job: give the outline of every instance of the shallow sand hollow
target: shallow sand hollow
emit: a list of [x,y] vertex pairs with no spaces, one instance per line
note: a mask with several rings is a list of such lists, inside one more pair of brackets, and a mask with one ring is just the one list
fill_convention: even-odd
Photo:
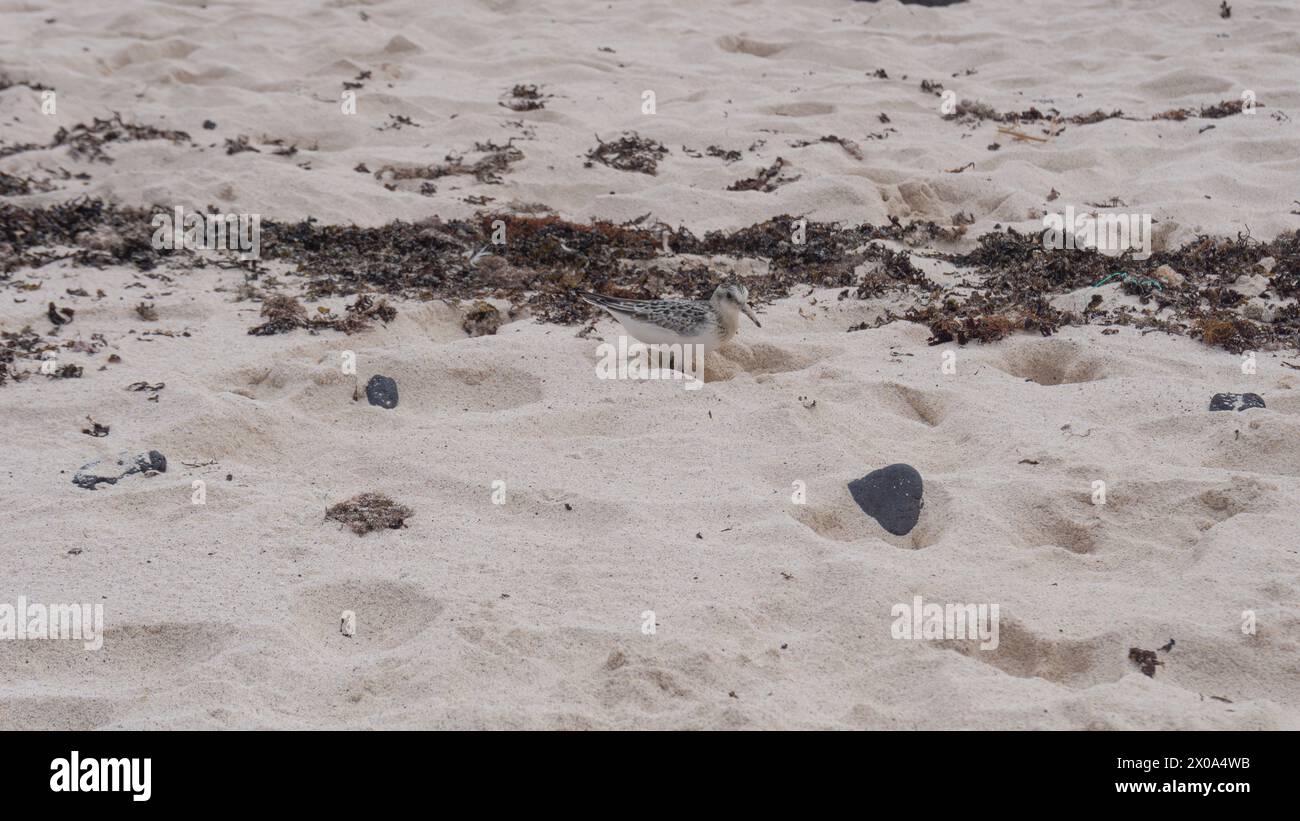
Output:
[[[94,269],[63,261],[13,274],[40,289],[0,288],[0,330],[49,332],[48,300],[77,311],[57,340],[103,338],[106,348],[59,357],[85,367],[81,379],[32,378],[0,386],[6,457],[0,470],[0,601],[102,603],[106,630],[101,651],[62,641],[0,641],[0,728],[815,728],[1300,729],[1298,526],[1300,522],[1300,373],[1294,351],[1259,352],[1256,373],[1242,374],[1240,357],[1179,336],[1089,326],[983,344],[927,346],[928,329],[906,322],[847,333],[898,305],[809,288],[767,306],[710,365],[706,386],[596,378],[597,346],[619,332],[603,317],[592,334],[520,315],[492,335],[467,339],[458,306],[396,298],[397,319],[362,332],[250,336],[261,304],[237,299],[242,271]],[[541,203],[570,220],[652,218],[703,234],[789,214],[853,223],[972,216],[969,238],[1005,225],[1036,229],[1045,209],[1117,199],[1157,216],[1156,243],[1182,243],[1200,232],[1270,238],[1296,225],[1299,12],[1288,2],[1242,4],[1227,21],[1208,3],[970,3],[942,9],[836,2],[535,4],[496,2],[170,6],[125,2],[108,9],[29,3],[4,7],[3,74],[58,89],[58,114],[44,117],[30,85],[0,90],[0,140],[46,144],[56,129],[110,116],[189,133],[191,142],[121,141],[106,146],[112,164],[70,158],[64,146],[0,157],[0,170],[54,185],[4,202],[36,207],[87,194],[128,205],[203,208],[361,226]],[[1254,116],[1073,125],[1042,143],[1009,139],[993,124],[943,121],[926,78],[1004,111],[1053,106],[1070,115],[1120,108],[1135,118],[1257,94]],[[891,608],[915,600],[998,604],[1000,645],[893,639]],[[910,534],[892,537],[855,506],[847,482],[898,461],[925,477],[925,509]],[[376,170],[478,160],[475,143],[510,141],[523,154],[492,181],[461,173],[420,181],[376,179]],[[357,535],[325,517],[326,507],[371,490],[414,509],[404,528]],[[71,478],[89,460],[152,449],[165,453],[169,470],[88,492]],[[588,151],[631,130],[666,146],[655,176],[586,164]],[[352,398],[374,373],[395,378],[402,398],[391,411]],[[772,192],[727,190],[781,157],[792,180]],[[1259,392],[1267,408],[1209,413],[1212,393]],[[501,105],[515,84],[538,84],[545,108],[515,112]],[[1175,640],[1151,678],[1129,659],[1130,648],[1157,649]],[[355,117],[338,110],[343,83],[360,83]],[[112,427],[103,439],[83,435],[87,415]],[[300,280],[279,269],[280,291],[299,296]],[[641,114],[644,90],[656,91],[656,114]],[[147,297],[159,318],[146,322],[134,308]],[[356,613],[354,637],[338,629],[346,610]],[[821,137],[852,139],[862,158]],[[225,152],[240,135],[259,151]]]

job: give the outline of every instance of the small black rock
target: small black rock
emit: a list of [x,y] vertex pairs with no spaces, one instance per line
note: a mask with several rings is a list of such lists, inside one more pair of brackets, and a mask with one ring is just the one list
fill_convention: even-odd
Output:
[[1225,393],[1219,393],[1212,396],[1209,411],[1229,411],[1233,410],[1242,411],[1249,408],[1265,408],[1265,403],[1259,395],[1252,393],[1235,394]]
[[854,500],[865,513],[877,520],[882,527],[891,534],[901,536],[910,532],[918,522],[923,504],[923,481],[918,471],[910,465],[898,463],[872,472],[864,477],[850,482],[848,488]]
[[398,389],[394,379],[380,375],[374,375],[368,382],[366,388],[367,399],[370,404],[388,409],[395,408],[398,404]]
[[134,473],[159,472],[166,472],[167,466],[166,458],[159,451],[151,450],[146,453],[132,455],[125,452],[118,455],[115,461],[95,460],[83,466],[74,476],[73,483],[85,489],[95,490],[99,484],[115,484],[118,480]]

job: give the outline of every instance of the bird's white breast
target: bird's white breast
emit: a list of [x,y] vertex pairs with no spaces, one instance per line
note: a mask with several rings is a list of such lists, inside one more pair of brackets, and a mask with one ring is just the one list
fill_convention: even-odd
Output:
[[725,340],[712,323],[704,323],[694,334],[686,336],[653,323],[641,320],[631,316],[624,315],[616,317],[630,336],[645,344],[659,345],[682,344],[701,344],[710,346]]

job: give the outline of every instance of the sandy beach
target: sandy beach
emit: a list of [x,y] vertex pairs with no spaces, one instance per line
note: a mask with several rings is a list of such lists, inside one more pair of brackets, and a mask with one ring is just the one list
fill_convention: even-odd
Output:
[[[0,729],[1300,729],[1300,307],[1300,8],[1289,2],[1129,2],[967,2],[944,8],[823,0],[692,3],[486,0],[75,4],[0,0],[0,412],[5,434],[0,490]],[[598,378],[599,345],[618,341],[620,325],[572,294],[702,298],[726,281],[747,283],[759,320],[708,356],[704,382]],[[1149,246],[1139,260],[1041,246],[1045,216],[1072,211],[1149,217]],[[152,218],[176,210],[258,216],[259,252],[160,250]],[[102,604],[102,647],[73,640],[6,640],[3,604]],[[895,535],[856,502],[849,484],[897,463],[913,466],[925,482],[919,521]],[[898,635],[916,603],[997,608],[996,647],[973,637]],[[360,535],[325,511],[367,492],[408,508],[398,522]],[[1264,407],[1210,411],[1215,394],[1257,395]],[[145,455],[145,468],[99,483],[119,454]],[[394,408],[367,400],[376,375],[397,385]]]

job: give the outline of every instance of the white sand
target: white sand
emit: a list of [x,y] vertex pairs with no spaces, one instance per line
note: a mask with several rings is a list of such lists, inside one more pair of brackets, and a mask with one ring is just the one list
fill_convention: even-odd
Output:
[[[260,305],[233,299],[242,274],[206,268],[159,281],[136,271],[53,264],[14,275],[40,290],[0,289],[0,329],[49,331],[48,300],[77,309],[62,339],[104,334],[110,349],[60,359],[86,366],[81,380],[33,378],[0,387],[6,453],[0,473],[0,602],[102,602],[107,631],[102,651],[83,651],[78,642],[0,641],[0,728],[284,727],[663,728],[1300,728],[1298,528],[1300,512],[1300,373],[1283,367],[1295,352],[1259,353],[1257,374],[1242,375],[1239,358],[1185,338],[1087,327],[984,345],[927,347],[927,329],[907,322],[846,334],[890,304],[817,291],[764,307],[761,330],[747,322],[704,388],[595,378],[596,339],[522,317],[493,336],[466,339],[453,305],[398,301],[396,322],[359,334],[248,336]],[[361,225],[473,214],[467,195],[546,205],[568,219],[653,217],[697,231],[740,227],[784,213],[852,223],[974,215],[971,237],[1005,224],[1034,230],[1044,209],[1116,198],[1157,216],[1160,242],[1182,242],[1199,232],[1267,238],[1295,227],[1300,131],[1288,116],[1300,106],[1300,13],[1291,2],[1237,3],[1229,21],[1210,2],[974,3],[940,10],[851,2],[637,3],[411,2],[186,6],[1,3],[0,72],[58,88],[58,115],[42,117],[29,87],[0,91],[0,140],[47,143],[55,129],[119,111],[127,121],[185,130],[206,150],[158,141],[109,144],[113,165],[76,163],[61,148],[0,158],[0,171],[42,177],[58,166],[93,177],[11,203],[56,203],[82,192],[125,204],[200,207]],[[924,77],[1003,110],[1055,106],[1070,115],[1117,108],[1137,116],[1237,99],[1249,88],[1263,105],[1253,116],[1072,126],[1046,143],[1023,143],[939,119],[939,99],[918,91]],[[920,595],[930,601],[999,604],[1000,648],[891,639],[891,607]],[[480,141],[514,138],[525,156],[495,186],[447,176],[430,198],[352,168],[435,163]],[[912,463],[926,479],[925,513],[912,534],[894,538],[857,510],[845,483],[893,462]],[[326,506],[372,489],[415,509],[406,529],[357,536],[323,519]],[[587,150],[627,129],[669,147],[655,177],[582,165]],[[73,486],[72,473],[90,459],[157,448],[170,470],[91,492]],[[397,379],[402,403],[391,412],[351,401],[355,381],[338,367],[342,350],[356,351],[361,382],[377,372]],[[801,179],[770,194],[724,190],[781,156]],[[518,114],[497,105],[514,83],[540,83],[547,108]],[[1268,409],[1208,414],[1209,396],[1220,391],[1256,391]],[[367,69],[356,117],[339,114],[340,84]],[[1126,655],[1177,640],[1150,679]],[[836,145],[788,146],[833,133],[859,143],[861,162]],[[685,155],[713,144],[745,154],[739,163]],[[263,152],[226,155],[222,142],[243,133]],[[105,439],[80,434],[87,414],[113,427]],[[151,294],[160,320],[146,324],[132,310]],[[274,157],[264,140],[297,142],[296,157]],[[156,404],[126,384],[166,382]],[[338,633],[343,610],[356,611],[356,636]],[[658,114],[640,114],[642,90],[656,91]],[[191,505],[192,480],[207,482],[207,504]],[[379,132],[392,113],[420,124]],[[1093,481],[1106,482],[1106,505],[1092,504]],[[493,481],[505,481],[506,504],[492,505]],[[943,352],[956,351],[956,374],[941,372]],[[806,483],[806,505],[791,503],[793,483]],[[1257,633],[1242,635],[1246,610],[1257,613]],[[642,633],[643,611],[655,611],[656,633]]]

